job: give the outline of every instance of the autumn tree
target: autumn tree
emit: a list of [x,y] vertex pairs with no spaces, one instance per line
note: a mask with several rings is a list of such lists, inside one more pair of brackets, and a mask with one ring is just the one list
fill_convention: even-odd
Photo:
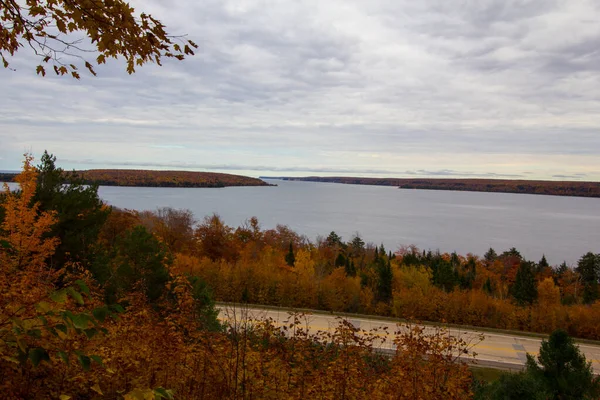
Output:
[[[8,59],[25,47],[30,49],[41,60],[35,71],[39,74],[46,75],[45,64],[51,65],[57,75],[69,74],[79,80],[79,69],[82,65],[95,75],[93,64],[104,64],[107,59],[123,57],[127,65],[126,69],[129,74],[135,72],[135,67],[154,62],[160,65],[163,58],[175,58],[181,60],[187,55],[193,55],[193,48],[197,47],[193,41],[171,36],[166,32],[165,27],[160,21],[145,13],[137,14],[130,4],[122,0],[98,0],[82,1],[60,0],[32,0],[24,2],[8,0],[0,0],[0,58],[5,68],[10,68]],[[95,60],[87,60],[86,56],[94,54]]]
[[198,226],[194,234],[199,243],[200,254],[209,258],[214,261],[222,259],[230,260],[236,257],[231,248],[231,244],[233,235],[233,230],[223,222],[219,215],[214,214],[204,218],[203,222]]
[[15,178],[20,187],[20,193],[11,193],[8,185],[4,185],[5,195],[6,197],[2,206],[4,210],[4,217],[0,229],[0,265],[4,268],[10,268],[18,270],[29,268],[40,271],[45,266],[46,258],[52,255],[60,241],[56,237],[47,237],[46,233],[57,223],[56,213],[52,211],[40,211],[40,204],[34,201],[37,177],[38,173],[31,163],[33,159],[30,155],[26,155],[23,165],[23,171]]
[[174,209],[170,207],[162,207],[153,212],[146,211],[139,214],[142,224],[149,231],[155,234],[168,248],[172,253],[188,253],[192,251],[195,246],[193,236],[195,220],[192,211],[185,209]]

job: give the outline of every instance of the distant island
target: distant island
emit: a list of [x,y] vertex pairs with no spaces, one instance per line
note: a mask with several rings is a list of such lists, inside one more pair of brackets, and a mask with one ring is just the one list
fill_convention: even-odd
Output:
[[[161,187],[211,188],[218,188],[236,186],[272,186],[260,179],[237,175],[208,172],[178,171],[139,170],[123,169],[93,169],[90,170],[67,172],[69,174],[74,174],[80,178],[87,184],[96,184],[104,186]],[[0,181],[10,182],[14,180],[16,173],[0,173]]]
[[566,181],[520,180],[478,179],[401,178],[372,178],[350,177],[323,177],[311,176],[309,177],[260,177],[264,179],[275,179],[295,181],[323,182],[349,184],[393,186],[405,189],[449,190],[458,191],[493,192],[531,194],[565,196],[591,197],[600,198],[600,182]]

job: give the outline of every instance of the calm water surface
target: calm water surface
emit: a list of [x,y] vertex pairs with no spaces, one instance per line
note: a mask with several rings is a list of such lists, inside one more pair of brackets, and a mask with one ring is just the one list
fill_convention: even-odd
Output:
[[600,199],[495,193],[414,190],[386,187],[272,180],[278,187],[238,187],[217,189],[100,187],[99,194],[108,203],[118,207],[141,210],[167,207],[190,209],[199,220],[213,213],[218,213],[228,225],[236,227],[252,216],[257,216],[263,228],[272,228],[279,224],[284,224],[313,240],[319,235],[326,236],[333,230],[348,241],[357,231],[365,241],[383,245],[392,251],[403,245],[413,244],[423,249],[436,249],[464,254],[470,252],[481,255],[492,246],[498,253],[514,246],[527,258],[538,261],[544,253],[550,263],[557,264],[565,260],[572,265],[587,251],[600,252]]

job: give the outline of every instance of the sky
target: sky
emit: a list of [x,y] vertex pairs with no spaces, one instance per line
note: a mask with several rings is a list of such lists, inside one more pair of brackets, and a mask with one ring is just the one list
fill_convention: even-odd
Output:
[[160,67],[148,64],[130,76],[118,59],[97,68],[97,78],[82,72],[82,79],[35,75],[36,59],[24,47],[10,62],[15,71],[0,68],[0,170],[19,170],[23,152],[31,152],[38,158],[45,149],[57,156],[58,164],[66,169],[116,168],[201,170],[259,176],[285,176],[478,177],[523,179],[600,180],[600,3],[596,0],[389,0],[268,1],[240,0],[132,0],[137,12],[147,11],[162,21],[172,35],[186,34],[200,46],[195,56],[182,61],[168,60]]

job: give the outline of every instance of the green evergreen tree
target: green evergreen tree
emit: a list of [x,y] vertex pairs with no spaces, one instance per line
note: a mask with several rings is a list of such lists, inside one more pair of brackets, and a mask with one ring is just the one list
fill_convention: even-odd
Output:
[[136,286],[140,284],[150,302],[156,302],[164,293],[166,284],[170,278],[167,267],[172,261],[172,257],[163,244],[142,226],[137,226],[119,236],[113,249],[111,249],[110,266],[111,273],[104,282],[99,282],[106,287],[107,298],[108,302],[114,302],[122,295],[131,291]]
[[110,213],[110,209],[105,207],[98,195],[98,185],[87,185],[73,173],[66,173],[55,165],[56,157],[45,151],[38,166],[39,171],[36,192],[33,201],[40,203],[40,211],[56,211],[58,220],[50,235],[58,237],[61,241],[49,264],[56,268],[62,268],[67,261],[75,261],[89,267],[93,253],[93,249],[102,226]]
[[502,258],[507,258],[512,257],[516,258],[520,260],[523,260],[523,258],[519,251],[514,247],[512,247],[507,251],[503,252],[500,256]]
[[347,276],[353,277],[356,276],[356,268],[353,261],[348,258],[346,258],[345,271]]
[[289,250],[285,257],[286,264],[291,267],[293,267],[295,264],[295,257],[293,249],[293,245],[291,241],[289,245]]
[[340,267],[344,266],[344,268],[347,264],[347,260],[346,257],[344,257],[343,253],[340,252],[336,258],[334,263],[335,267]]
[[489,277],[488,277],[485,282],[483,286],[483,289],[488,295],[492,295],[494,293],[491,281]]
[[557,271],[557,273],[560,277],[561,276],[567,272],[569,268],[567,265],[566,261],[563,261],[562,265],[561,263]]
[[493,248],[491,248],[484,254],[484,258],[486,262],[491,263],[497,259],[497,254]]
[[534,270],[532,263],[523,261],[520,265],[516,275],[515,281],[511,288],[511,293],[518,305],[532,304],[537,298],[537,287],[535,279]]
[[392,298],[392,291],[393,273],[390,261],[385,262],[382,260],[378,266],[377,297],[378,301],[386,303],[390,302]]
[[474,397],[475,400],[547,400],[540,384],[530,375],[524,372],[518,372],[516,373],[505,373],[501,375],[499,379],[488,385],[482,385],[475,390]]
[[327,239],[326,237],[326,242],[329,247],[334,247],[343,245],[342,244],[342,238],[333,231],[328,235]]
[[591,252],[587,252],[579,261],[576,270],[580,275],[583,283],[583,299],[586,304],[590,304],[597,300],[600,296],[599,295],[600,266],[600,254],[595,254]]
[[362,239],[358,233],[356,233],[349,245],[352,251],[352,253],[351,253],[353,257],[359,257],[363,255],[364,251],[365,242]]
[[212,292],[206,283],[206,282],[195,276],[190,276],[188,278],[192,287],[192,294],[195,301],[197,316],[201,323],[204,329],[212,331],[217,331],[221,329],[221,325],[217,318],[219,313],[219,312],[215,307],[215,302],[213,298]]
[[432,271],[432,283],[448,292],[452,292],[459,281],[459,278],[456,269],[452,266],[451,262],[444,260],[439,253],[432,255],[429,265]]
[[538,263],[538,270],[542,271],[544,269],[549,267],[549,263],[548,263],[544,254],[543,253],[542,257]]
[[528,353],[526,362],[527,373],[540,383],[547,395],[547,399],[557,400],[598,399],[600,395],[600,378],[594,376],[591,364],[580,351],[578,347],[564,330],[556,330],[550,336],[548,340],[543,340],[541,345],[537,361]]

